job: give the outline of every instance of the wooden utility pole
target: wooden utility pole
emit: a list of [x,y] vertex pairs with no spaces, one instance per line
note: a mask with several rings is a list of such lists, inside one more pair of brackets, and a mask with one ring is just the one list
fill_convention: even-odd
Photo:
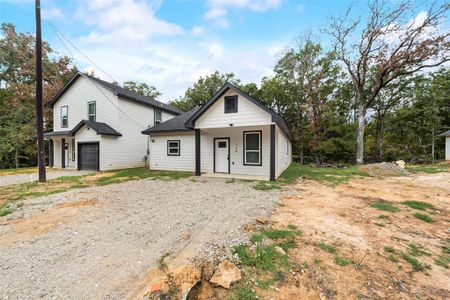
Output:
[[42,50],[41,27],[40,0],[35,0],[36,22],[36,42],[35,46],[36,66],[36,102],[35,100],[36,108],[36,130],[37,134],[38,154],[38,162],[39,178],[39,182],[46,182],[46,177],[44,148],[43,129],[43,124],[42,91]]

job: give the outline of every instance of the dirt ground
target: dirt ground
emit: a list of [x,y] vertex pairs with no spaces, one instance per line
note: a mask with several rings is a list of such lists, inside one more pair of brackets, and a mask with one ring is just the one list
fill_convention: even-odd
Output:
[[[296,225],[303,233],[296,248],[290,249],[289,255],[298,265],[297,274],[288,278],[284,284],[265,294],[275,299],[362,299],[450,299],[450,270],[434,262],[442,253],[442,247],[449,247],[450,239],[450,172],[430,175],[414,175],[382,178],[370,177],[352,179],[348,183],[333,187],[311,181],[300,181],[295,186],[295,195],[284,197],[282,205],[270,219],[277,228],[291,224]],[[425,252],[412,257],[428,267],[421,271],[413,270],[412,265],[403,258],[401,253],[409,253],[412,243]],[[433,204],[434,208],[425,212],[408,207],[401,202],[410,200],[423,201]],[[380,211],[370,205],[384,201],[389,202],[401,210],[397,212]],[[416,212],[427,214],[433,218],[433,223],[427,223],[413,216]],[[334,247],[336,252],[331,254],[317,246],[321,242]],[[337,255],[352,262],[345,266],[338,265],[335,261]],[[385,246],[394,248],[394,252],[385,251]]]
[[105,186],[90,187],[23,201],[23,205],[12,213],[0,218],[0,299],[134,299],[147,288],[152,278],[152,270],[158,269],[159,259],[168,256],[184,256],[183,263],[198,257],[207,259],[247,239],[246,234],[239,228],[262,215],[267,215],[282,195],[279,191],[259,191],[254,189],[250,183],[231,183],[221,179],[188,179],[178,180],[137,180]]

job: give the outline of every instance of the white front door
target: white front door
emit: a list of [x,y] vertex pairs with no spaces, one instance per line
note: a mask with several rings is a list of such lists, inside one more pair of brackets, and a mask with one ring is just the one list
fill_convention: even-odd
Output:
[[215,155],[214,162],[215,166],[214,171],[220,173],[229,173],[229,140],[228,138],[224,139],[215,139],[214,141],[215,145]]
[[66,142],[64,146],[65,148],[65,166],[68,167],[69,165],[69,144],[67,143]]

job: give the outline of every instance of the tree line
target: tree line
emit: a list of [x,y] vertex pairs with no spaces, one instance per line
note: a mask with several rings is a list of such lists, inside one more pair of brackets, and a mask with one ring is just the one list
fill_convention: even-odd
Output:
[[[218,71],[198,79],[180,98],[169,102],[185,112],[205,103],[227,82],[234,84],[250,96],[260,100],[285,118],[294,137],[293,148],[294,159],[302,163],[357,163],[403,159],[410,162],[430,162],[444,157],[444,140],[437,135],[450,128],[450,70],[446,64],[450,57],[450,33],[442,31],[442,25],[450,8],[449,4],[430,4],[426,13],[419,16],[409,1],[394,4],[378,0],[368,3],[368,16],[363,20],[353,17],[351,6],[343,15],[332,18],[323,33],[327,38],[327,44],[321,43],[312,32],[300,36],[295,43],[281,53],[273,69],[273,76],[263,77],[260,83],[244,83],[233,73],[222,73]],[[0,45],[0,168],[36,165],[36,153],[34,121],[34,36],[29,33],[18,33],[13,24],[2,24]],[[59,54],[45,41],[43,45],[44,98],[47,104],[77,70],[70,58]],[[159,98],[161,94],[155,87],[146,83],[129,81],[123,83],[123,87],[153,98]],[[45,130],[52,130],[52,113],[45,104]]]

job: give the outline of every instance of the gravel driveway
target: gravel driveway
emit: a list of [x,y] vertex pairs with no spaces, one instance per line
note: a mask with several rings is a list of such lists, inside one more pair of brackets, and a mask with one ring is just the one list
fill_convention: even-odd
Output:
[[[16,174],[0,176],[0,186],[4,186],[29,182],[37,181],[39,177],[37,172],[34,173]],[[46,177],[48,180],[57,178],[63,176],[80,176],[85,174],[92,173],[92,172],[72,170],[52,170],[46,169]]]
[[72,191],[26,201],[23,208],[6,217],[0,218],[0,299],[123,299],[135,292],[137,280],[156,267],[158,259],[166,252],[176,253],[189,245],[199,257],[210,255],[221,247],[228,247],[243,240],[246,235],[239,229],[259,216],[268,214],[273,205],[281,196],[281,192],[256,190],[248,183],[229,183],[221,179],[201,179],[197,181],[186,179],[175,181],[142,180]]

